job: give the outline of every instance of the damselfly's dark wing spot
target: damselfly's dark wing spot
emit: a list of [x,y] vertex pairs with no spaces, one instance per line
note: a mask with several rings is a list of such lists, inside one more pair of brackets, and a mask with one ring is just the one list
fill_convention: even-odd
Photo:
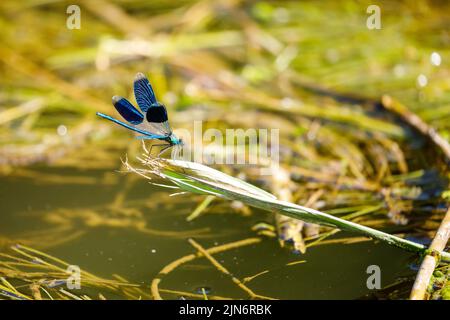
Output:
[[113,96],[112,101],[113,105],[123,118],[133,125],[137,125],[143,122],[144,116],[126,99],[122,97],[118,96]]
[[162,105],[156,105],[158,106],[153,106],[149,108],[146,114],[146,118],[148,122],[153,123],[162,123],[168,121],[167,111],[165,107]]
[[157,101],[153,89],[145,75],[141,73],[138,73],[135,78],[134,83],[134,89],[135,97],[139,107],[144,113],[155,104],[157,104]]

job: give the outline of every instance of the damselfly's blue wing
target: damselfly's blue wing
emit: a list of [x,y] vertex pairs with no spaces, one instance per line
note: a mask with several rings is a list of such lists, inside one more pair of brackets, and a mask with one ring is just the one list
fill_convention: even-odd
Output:
[[138,73],[135,78],[134,83],[134,91],[136,100],[140,108],[145,114],[145,120],[142,125],[142,128],[157,134],[168,136],[172,133],[172,131],[168,120],[167,111],[164,105],[160,104],[156,99],[152,86],[144,74]]
[[112,98],[112,103],[116,109],[123,118],[131,124],[128,124],[104,114],[96,112],[98,113],[96,114],[104,118],[120,125],[131,130],[139,133],[143,135],[141,138],[146,139],[163,139],[167,137],[164,135],[157,134],[151,131],[146,130],[144,122],[146,122],[143,115],[126,99],[117,95]]
[[139,111],[125,98],[118,96],[114,96],[112,100],[114,107],[129,124],[116,119],[104,114],[97,112],[97,115],[143,135],[143,136],[138,137],[142,139],[158,139],[165,140],[173,134],[168,121],[166,108],[161,104],[157,102],[154,92],[147,78],[142,73],[138,73],[135,78],[134,85],[134,93],[139,107],[145,116]]
[[134,84],[134,92],[137,103],[143,113],[146,113],[152,105],[157,103],[157,101],[152,87],[145,75],[141,73],[137,73],[135,77]]
[[95,113],[101,117],[105,119],[109,120],[126,128],[141,134],[143,135],[138,137],[138,138],[143,139],[164,139],[168,137],[156,134],[143,130],[140,129],[133,125],[130,125],[123,122],[112,117],[99,112]]
[[116,109],[122,117],[130,123],[134,125],[137,125],[143,122],[144,118],[144,116],[126,99],[122,97],[118,96],[113,96],[112,101],[113,104]]

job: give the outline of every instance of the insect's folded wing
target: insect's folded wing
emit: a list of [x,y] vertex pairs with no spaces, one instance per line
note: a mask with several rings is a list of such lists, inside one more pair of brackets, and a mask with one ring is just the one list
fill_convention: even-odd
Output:
[[144,139],[162,139],[166,138],[166,136],[150,132],[141,128],[141,125],[131,125],[127,124],[108,115],[103,114],[99,112],[95,113],[101,117],[124,127],[128,129],[141,134],[145,136]]
[[157,102],[153,89],[145,75],[141,73],[138,73],[135,78],[134,83],[134,91],[136,100],[139,107],[144,113],[148,111],[149,108],[151,108],[152,104],[156,104]]
[[116,109],[121,115],[122,117],[130,123],[134,125],[137,125],[143,122],[144,118],[144,116],[126,99],[122,97],[118,96],[114,96],[112,99],[113,104]]
[[163,136],[168,137],[172,132],[168,123],[168,122],[163,123],[159,123],[143,122],[142,124],[135,126],[139,129],[150,132],[154,134]]

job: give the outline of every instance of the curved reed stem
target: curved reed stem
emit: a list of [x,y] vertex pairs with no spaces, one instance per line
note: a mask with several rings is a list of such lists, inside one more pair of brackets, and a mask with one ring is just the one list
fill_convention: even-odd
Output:
[[[238,200],[250,206],[271,212],[278,213],[307,222],[333,227],[370,237],[405,250],[421,254],[425,253],[427,248],[423,245],[368,227],[349,221],[309,208],[276,199],[273,195],[248,183],[206,166],[197,163],[178,160],[155,158],[145,154],[141,161],[147,167],[143,169],[136,169],[125,162],[127,169],[151,180],[155,176],[170,182],[185,191],[201,194],[213,195],[230,200]],[[446,252],[439,252],[442,260],[450,262],[450,254]]]

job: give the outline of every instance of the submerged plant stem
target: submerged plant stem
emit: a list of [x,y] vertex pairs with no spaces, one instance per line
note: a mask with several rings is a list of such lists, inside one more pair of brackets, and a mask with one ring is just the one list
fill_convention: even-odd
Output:
[[[418,273],[410,295],[410,299],[415,300],[423,300],[426,294],[426,290],[429,284],[432,275],[438,263],[436,255],[440,251],[444,250],[450,236],[450,208],[448,208],[445,216],[441,223],[437,232],[431,244],[427,254],[423,260]],[[410,111],[407,107],[389,96],[383,96],[382,103],[385,108],[397,114],[412,127],[418,131],[433,142],[435,146],[441,150],[446,157],[446,161],[450,161],[450,143],[438,133],[437,130],[430,126],[414,113]]]
[[[160,293],[159,285],[163,277],[171,272],[180,266],[195,259],[204,256],[200,251],[196,254],[192,254],[184,256],[176,260],[165,266],[151,282],[151,291],[152,295],[155,300],[162,300]],[[217,246],[211,248],[205,249],[210,255],[241,247],[254,244],[261,242],[261,238],[249,238],[238,241]]]
[[230,277],[233,282],[234,283],[245,292],[249,295],[249,297],[253,299],[257,298],[264,299],[272,299],[272,298],[264,296],[259,295],[255,293],[249,288],[239,279],[232,274],[210,254],[205,250],[202,246],[192,239],[188,239],[189,243],[196,249],[206,258],[222,273]]

